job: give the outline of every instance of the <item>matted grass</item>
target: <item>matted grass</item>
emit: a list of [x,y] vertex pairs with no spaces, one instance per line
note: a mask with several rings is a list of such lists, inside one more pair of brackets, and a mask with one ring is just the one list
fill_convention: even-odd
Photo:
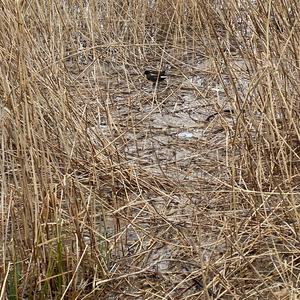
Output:
[[[1,134],[1,206],[0,299],[296,299],[300,298],[299,217],[299,122],[300,3],[291,0],[265,1],[228,0],[224,1],[169,0],[165,1],[6,1],[2,3],[0,18],[1,96],[0,110]],[[147,68],[167,71],[167,81],[154,86],[145,79],[144,72]]]

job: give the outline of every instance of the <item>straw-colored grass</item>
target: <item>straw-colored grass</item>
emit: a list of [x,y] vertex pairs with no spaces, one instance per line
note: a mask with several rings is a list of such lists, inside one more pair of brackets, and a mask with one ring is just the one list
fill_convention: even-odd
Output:
[[[299,205],[300,127],[299,111],[300,83],[300,4],[292,0],[264,1],[237,0],[97,1],[19,1],[3,0],[0,17],[0,111],[1,145],[0,173],[1,179],[0,226],[0,299],[298,299],[300,295]],[[146,68],[166,69],[168,80],[153,87],[143,74]]]

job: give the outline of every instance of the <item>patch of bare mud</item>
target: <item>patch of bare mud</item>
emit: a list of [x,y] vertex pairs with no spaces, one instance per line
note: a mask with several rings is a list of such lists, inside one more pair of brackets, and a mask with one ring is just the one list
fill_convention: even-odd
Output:
[[[219,78],[213,74],[213,67],[210,61],[204,61],[195,67],[198,71],[184,74],[172,69],[168,71],[168,79],[154,88],[143,76],[143,70],[124,73],[121,67],[116,74],[111,70],[100,83],[98,100],[91,103],[95,112],[95,119],[99,121],[88,128],[88,134],[100,153],[99,137],[104,138],[118,148],[124,157],[129,169],[133,168],[144,174],[145,178],[157,177],[168,184],[166,190],[157,191],[150,186],[148,191],[144,190],[127,196],[127,202],[120,206],[117,211],[112,209],[112,216],[106,220],[106,237],[111,243],[111,272],[115,274],[115,292],[122,294],[122,299],[156,299],[160,297],[176,299],[185,299],[195,294],[204,296],[204,290],[212,297],[218,288],[212,284],[213,275],[208,266],[221,257],[225,247],[225,241],[219,238],[220,233],[218,227],[224,216],[218,212],[220,205],[219,198],[224,196],[220,190],[224,189],[224,184],[228,179],[228,161],[230,154],[230,138],[237,119],[237,113],[223,113],[227,109],[232,109],[228,96],[231,91],[229,75]],[[247,87],[247,80],[241,77],[237,81],[238,88],[242,93]],[[108,299],[119,299],[116,296]],[[101,286],[101,280],[97,284]]]

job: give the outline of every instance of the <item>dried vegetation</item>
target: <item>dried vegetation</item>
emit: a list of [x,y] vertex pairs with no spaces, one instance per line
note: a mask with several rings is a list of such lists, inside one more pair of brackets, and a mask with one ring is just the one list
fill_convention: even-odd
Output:
[[[0,9],[0,96],[1,157],[0,162],[1,189],[0,216],[1,230],[0,299],[298,299],[300,274],[299,232],[300,224],[299,208],[300,124],[299,114],[300,78],[300,3],[294,0],[226,0],[57,1],[21,1],[3,0]],[[147,68],[166,69],[168,80],[154,87],[142,75]]]

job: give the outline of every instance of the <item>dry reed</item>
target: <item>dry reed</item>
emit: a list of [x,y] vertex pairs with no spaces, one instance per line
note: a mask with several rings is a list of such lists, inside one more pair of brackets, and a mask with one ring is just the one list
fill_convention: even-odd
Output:
[[[3,0],[1,6],[0,22],[1,92],[0,114],[1,142],[1,206],[0,299],[299,299],[299,290],[299,192],[299,66],[299,22],[300,4],[292,0],[264,1],[231,0],[105,1],[19,1]],[[145,68],[167,69],[168,79],[154,88],[143,76]]]

